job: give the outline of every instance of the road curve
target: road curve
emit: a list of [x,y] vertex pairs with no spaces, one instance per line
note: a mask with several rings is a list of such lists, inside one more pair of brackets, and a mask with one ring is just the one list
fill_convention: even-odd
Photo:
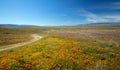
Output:
[[36,34],[32,34],[33,39],[29,41],[20,43],[9,45],[5,46],[1,46],[0,48],[0,52],[6,50],[7,50],[18,47],[29,44],[38,40],[42,38],[43,37]]

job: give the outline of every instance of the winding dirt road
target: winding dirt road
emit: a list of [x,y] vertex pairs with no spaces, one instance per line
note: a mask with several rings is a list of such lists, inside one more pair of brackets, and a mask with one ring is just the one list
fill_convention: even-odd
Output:
[[29,44],[38,40],[42,38],[43,37],[36,34],[32,34],[33,39],[29,41],[20,43],[9,45],[5,46],[1,46],[0,48],[0,52],[6,50],[7,50],[18,47]]

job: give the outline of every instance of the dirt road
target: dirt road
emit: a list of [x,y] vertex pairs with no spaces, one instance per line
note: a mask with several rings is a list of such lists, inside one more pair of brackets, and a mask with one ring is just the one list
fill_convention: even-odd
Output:
[[29,44],[38,40],[42,38],[43,37],[36,34],[32,34],[33,39],[29,41],[20,43],[9,45],[5,46],[1,46],[0,48],[0,52],[6,50],[7,50],[18,47]]

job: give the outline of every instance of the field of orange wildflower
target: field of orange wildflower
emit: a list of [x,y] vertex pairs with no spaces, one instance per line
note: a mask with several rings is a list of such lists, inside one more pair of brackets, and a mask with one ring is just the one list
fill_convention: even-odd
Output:
[[[0,52],[0,70],[119,70],[120,68],[120,45],[118,40],[120,37],[118,32],[113,33],[109,32],[107,33],[103,31],[103,32],[96,31],[96,32],[91,31],[83,32],[85,31],[79,33],[78,30],[75,34],[75,31],[71,32],[69,31],[65,32],[62,30],[61,32],[55,31],[52,30],[52,34],[51,32],[44,32],[44,34],[40,34],[44,37],[42,39],[36,42],[31,43],[31,44],[16,48],[9,50],[5,50],[7,51]],[[103,33],[106,35],[103,35],[108,37],[105,38],[102,41],[102,38],[103,34],[101,36],[101,33]],[[118,37],[118,39],[117,38],[113,38],[115,33],[117,33],[116,37]],[[112,41],[108,41],[110,37],[112,37],[113,36]],[[110,34],[107,36],[108,33]]]

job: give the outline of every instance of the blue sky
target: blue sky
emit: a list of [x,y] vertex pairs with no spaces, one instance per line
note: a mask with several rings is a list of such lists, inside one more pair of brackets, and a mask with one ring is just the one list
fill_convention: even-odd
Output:
[[8,24],[31,25],[48,26],[71,25],[84,24],[89,23],[106,22],[120,22],[120,0],[0,0],[0,24]]

